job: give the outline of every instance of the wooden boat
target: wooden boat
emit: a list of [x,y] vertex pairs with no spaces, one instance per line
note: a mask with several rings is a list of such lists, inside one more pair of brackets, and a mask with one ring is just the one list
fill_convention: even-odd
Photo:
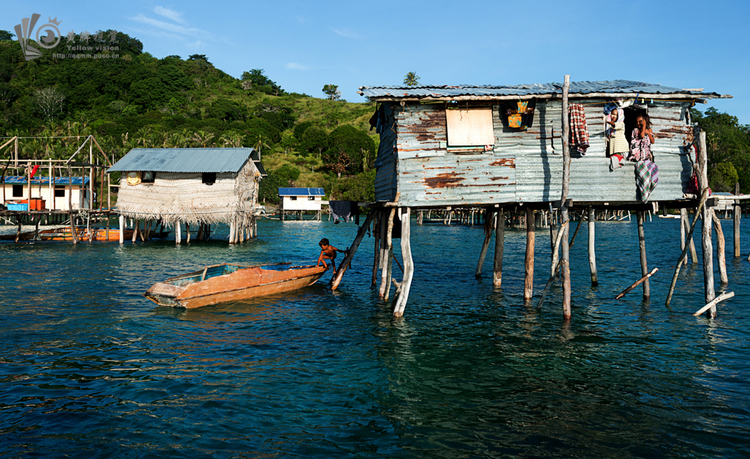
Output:
[[[102,241],[115,242],[119,241],[120,229],[109,229],[109,231],[103,228],[91,228],[90,232],[84,227],[76,227],[76,235],[79,241]],[[47,230],[43,230],[39,232],[39,239],[46,241],[72,241],[72,233],[69,226],[64,228],[60,228]],[[125,229],[124,234],[124,239],[127,240],[131,239],[134,230],[130,229]]]
[[287,263],[253,266],[225,263],[206,267],[201,270],[185,274],[155,284],[143,295],[160,305],[193,308],[296,290],[314,284],[326,271],[325,266],[291,266]]

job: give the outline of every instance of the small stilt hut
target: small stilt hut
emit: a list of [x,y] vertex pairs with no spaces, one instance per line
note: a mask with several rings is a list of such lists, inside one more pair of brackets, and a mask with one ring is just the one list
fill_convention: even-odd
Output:
[[[174,227],[176,244],[182,242],[181,223],[186,227],[186,241],[190,243],[190,224],[198,228],[198,239],[206,239],[210,233],[210,224],[224,223],[230,226],[229,243],[239,243],[256,236],[256,217],[252,214],[257,202],[259,181],[265,173],[255,150],[251,148],[138,148],[130,151],[107,172],[122,172],[116,210],[120,215],[120,224],[123,229],[125,217],[136,222],[134,241],[139,232],[147,234],[160,223],[165,227]],[[144,228],[140,227],[139,221],[144,221]]]
[[[368,223],[377,218],[376,264],[382,272],[380,295],[387,299],[391,285],[392,231],[399,220],[404,268],[403,281],[396,284],[395,317],[403,314],[414,269],[409,250],[409,215],[416,209],[485,208],[488,233],[495,228],[493,283],[500,287],[502,280],[503,235],[506,209],[524,210],[528,227],[524,297],[529,301],[533,293],[534,251],[534,211],[559,208],[560,226],[551,225],[554,247],[551,274],[561,270],[564,294],[563,317],[570,318],[570,282],[568,256],[568,211],[592,215],[594,210],[632,210],[638,212],[640,259],[644,277],[649,273],[645,257],[644,212],[652,209],[652,203],[671,208],[696,208],[704,185],[694,186],[701,167],[695,157],[700,148],[690,108],[711,98],[731,97],[696,89],[682,89],[625,80],[570,82],[567,76],[564,83],[499,86],[452,86],[360,87],[360,94],[379,104],[370,122],[381,136],[376,162],[375,201]],[[641,122],[648,123],[653,135],[648,158],[633,154],[635,130]],[[594,222],[589,220],[589,248],[592,285],[597,283]],[[484,258],[490,238],[485,236],[480,258]],[[343,262],[333,286],[346,270]],[[649,295],[648,281],[644,280],[644,298]]]

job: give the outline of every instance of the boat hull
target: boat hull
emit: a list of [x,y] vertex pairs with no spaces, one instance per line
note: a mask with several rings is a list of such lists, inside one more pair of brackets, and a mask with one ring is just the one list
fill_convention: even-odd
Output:
[[[120,229],[110,229],[107,233],[107,230],[102,228],[92,229],[90,233],[84,228],[77,228],[76,233],[78,241],[95,241],[99,242],[104,241],[108,242],[119,241]],[[39,239],[46,241],[72,241],[72,232],[68,227],[63,229],[45,230],[39,232]],[[123,237],[126,241],[131,238],[134,230],[130,229],[126,229]]]
[[209,268],[216,269],[217,265],[206,269],[174,278],[155,284],[144,295],[159,305],[189,308],[196,308],[234,301],[238,301],[296,290],[314,284],[325,272],[325,267],[291,267],[283,270],[267,269],[260,267],[242,267],[231,273],[194,281],[197,277],[205,274]]

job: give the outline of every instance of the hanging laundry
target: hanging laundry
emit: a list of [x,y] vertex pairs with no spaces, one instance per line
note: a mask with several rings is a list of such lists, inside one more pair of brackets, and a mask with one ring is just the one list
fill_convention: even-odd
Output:
[[508,127],[516,129],[524,130],[532,126],[536,100],[531,98],[530,100],[518,101],[509,101],[505,103],[505,114],[507,118]]
[[583,156],[584,156],[589,146],[589,134],[586,122],[584,107],[580,104],[570,104],[569,109],[570,131],[570,146]]
[[348,223],[352,213],[352,201],[329,201],[329,206],[332,214],[334,218],[334,224],[338,224],[338,219],[341,219]]
[[610,156],[610,170],[613,171],[618,168],[622,167],[625,160],[623,156],[619,154],[614,154]]
[[658,182],[658,166],[650,160],[637,161],[635,170],[637,187],[639,192],[641,201],[645,203],[649,198],[651,193],[655,188]]

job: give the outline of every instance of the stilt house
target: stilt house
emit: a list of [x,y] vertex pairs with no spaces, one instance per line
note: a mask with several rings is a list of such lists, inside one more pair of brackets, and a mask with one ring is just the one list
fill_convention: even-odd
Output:
[[230,243],[241,242],[255,234],[255,220],[253,210],[257,202],[259,181],[265,173],[254,149],[250,148],[140,148],[132,150],[113,166],[108,172],[122,172],[117,203],[117,209],[121,216],[136,220],[159,221],[175,228],[179,239],[179,223],[205,225],[224,223],[230,225]]
[[[411,207],[490,205],[501,203],[547,203],[559,200],[562,180],[562,83],[507,86],[449,86],[361,87],[359,93],[379,104],[379,111],[373,119],[381,139],[376,163],[375,200]],[[628,141],[640,112],[650,116],[655,139],[651,149],[658,169],[658,183],[648,199],[652,201],[679,201],[685,199],[693,171],[690,149],[694,137],[690,109],[695,103],[722,96],[693,89],[681,89],[630,81],[617,81],[571,82],[569,96],[571,106],[577,105],[585,116],[582,127],[588,132],[588,145],[571,149],[570,197],[575,203],[604,204],[641,203],[636,187],[635,162],[625,161],[621,167],[611,171],[604,111],[615,107],[623,113]]]
[[278,190],[278,195],[281,199],[282,220],[285,214],[290,213],[299,212],[300,218],[303,212],[311,211],[316,213],[316,219],[321,219],[321,210],[325,193],[323,188],[300,188],[280,187]]
[[[394,226],[400,219],[404,279],[396,284],[393,313],[397,318],[403,314],[414,273],[410,245],[410,213],[411,209],[477,207],[485,209],[485,235],[475,276],[480,277],[493,226],[496,235],[492,285],[501,286],[505,208],[525,208],[527,235],[524,300],[531,301],[534,275],[534,209],[559,208],[559,233],[551,226],[555,246],[550,271],[560,270],[563,287],[563,316],[570,319],[569,211],[575,208],[588,209],[589,253],[592,285],[597,285],[593,210],[597,208],[636,209],[637,213],[642,278],[631,287],[643,283],[644,299],[649,297],[648,271],[643,226],[644,213],[654,201],[674,208],[703,207],[703,221],[712,221],[704,202],[707,196],[705,132],[697,135],[689,109],[709,98],[730,97],[695,89],[682,89],[629,81],[570,82],[567,75],[564,83],[505,86],[444,86],[360,87],[360,94],[379,105],[370,121],[380,135],[375,182],[376,202],[331,283],[336,288],[369,224],[375,220],[376,251],[372,284],[380,268],[380,298],[388,299],[391,286]],[[640,132],[647,132],[649,121],[652,134],[640,140],[633,130],[641,123]],[[707,301],[713,298],[712,280],[706,282]],[[704,257],[704,271],[712,273],[710,257]],[[704,241],[710,242],[710,225],[704,225]],[[541,295],[540,306],[550,283],[556,277],[552,275]]]
[[[8,176],[3,178],[3,190],[0,203],[7,206],[16,203],[26,204],[23,210],[63,210],[67,211],[88,208],[91,195],[89,183],[89,177],[55,177],[51,180],[46,176],[37,176],[32,178],[30,187],[28,176]],[[82,193],[82,183],[84,184],[86,194]]]

